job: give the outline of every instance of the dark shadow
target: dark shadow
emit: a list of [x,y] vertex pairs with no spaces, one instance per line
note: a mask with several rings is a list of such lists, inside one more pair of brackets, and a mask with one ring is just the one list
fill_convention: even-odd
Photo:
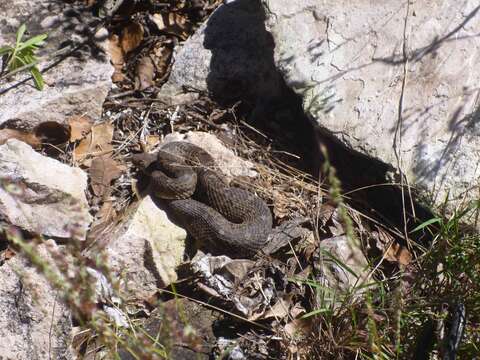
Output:
[[266,31],[264,22],[266,18],[262,5],[259,1],[245,0],[240,0],[220,7],[211,15],[207,22],[204,35],[204,47],[211,51],[210,69],[207,80],[208,89],[211,97],[218,102],[226,103],[240,99],[249,102],[254,102],[268,94],[272,97],[279,96],[281,79],[274,65],[273,53],[274,43],[271,34]]
[[[223,105],[228,105],[241,100],[242,113],[248,113],[248,122],[257,128],[268,133],[283,133],[286,137],[272,137],[273,141],[270,145],[274,148],[300,155],[303,163],[300,167],[305,170],[313,167],[317,156],[315,152],[315,139],[312,123],[302,114],[301,101],[286,85],[274,62],[274,40],[265,27],[266,15],[261,2],[253,0],[239,0],[220,7],[208,18],[204,34],[204,47],[212,52],[207,83],[208,91],[213,100]],[[313,57],[320,55],[313,50],[315,44],[312,44]],[[303,139],[300,143],[299,136]]]

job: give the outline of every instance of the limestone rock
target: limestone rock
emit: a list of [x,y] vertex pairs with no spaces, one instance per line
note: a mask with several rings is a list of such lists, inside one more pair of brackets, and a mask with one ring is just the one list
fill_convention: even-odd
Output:
[[87,186],[87,176],[81,169],[68,166],[34,151],[29,145],[14,139],[9,139],[4,145],[0,146],[0,216],[4,217],[11,223],[32,232],[54,237],[67,238],[74,237],[80,239],[85,238],[86,231],[92,219],[85,194]]
[[33,2],[26,0],[0,1],[0,12],[2,16],[0,23],[0,46],[14,43],[16,30],[24,22],[29,33],[26,38],[43,33],[48,33],[46,44],[38,53],[39,56],[50,56],[61,49],[70,49],[61,61],[57,58],[43,61],[38,65],[43,72],[45,86],[43,91],[39,91],[34,88],[27,72],[18,73],[10,79],[0,81],[0,124],[10,120],[22,121],[31,126],[47,121],[66,123],[71,116],[82,115],[95,119],[100,117],[104,100],[111,87],[111,77],[113,70],[108,57],[102,49],[107,32],[91,33],[100,19],[94,19],[91,13],[71,3],[60,0],[42,0]]
[[231,179],[235,177],[254,177],[258,175],[252,162],[237,157],[232,150],[228,148],[214,135],[209,133],[192,131],[184,134],[176,133],[169,134],[164,138],[164,143],[175,141],[184,141],[189,142],[202,148],[212,156],[215,162],[225,175]]
[[109,241],[106,249],[111,268],[123,281],[123,287],[136,298],[147,299],[155,293],[158,287],[164,287],[177,279],[176,268],[182,261],[185,247],[186,231],[171,223],[165,212],[154,203],[150,196],[145,196],[139,205],[130,211],[126,218],[108,237]]
[[422,190],[432,203],[441,205],[448,193],[453,208],[465,197],[468,201],[478,197],[478,181],[480,173],[480,124],[478,112],[478,84],[480,80],[480,40],[476,35],[480,26],[480,7],[477,1],[469,0],[462,2],[430,0],[412,3],[337,0],[315,1],[266,0],[265,5],[268,14],[267,27],[275,40],[275,63],[289,86],[304,98],[303,108],[322,127],[348,147],[390,165],[391,169],[405,173],[410,182]]
[[255,0],[238,0],[220,6],[203,26],[175,53],[175,63],[169,80],[162,90],[162,96],[180,94],[183,86],[190,86],[232,100],[251,98],[256,100],[283,95],[276,70],[281,72],[287,85],[303,98],[303,109],[320,127],[347,147],[386,164],[394,181],[402,172],[430,205],[441,205],[448,194],[450,210],[464,200],[473,200],[478,194],[480,167],[480,123],[478,119],[477,102],[480,71],[476,65],[480,57],[480,41],[476,35],[480,22],[480,8],[474,0],[458,3],[451,1],[440,3],[431,0],[415,3],[384,2],[380,4],[367,2],[299,0],[266,0],[260,8]]
[[[16,359],[20,360],[41,359],[53,359],[68,360],[73,358],[73,353],[70,347],[72,338],[72,328],[70,312],[55,290],[53,290],[45,278],[24,258],[20,255],[16,255],[0,267],[0,328],[0,346],[2,359]],[[48,260],[49,256],[47,250],[49,246],[55,246],[54,241],[49,241],[37,247],[39,255]]]
[[271,36],[265,29],[264,21],[265,17],[259,1],[252,1],[237,1],[219,6],[212,14],[205,24],[174,53],[174,63],[168,82],[163,86],[159,96],[164,99],[176,102],[186,101],[185,97],[177,96],[183,92],[183,87],[188,87],[210,93],[213,98],[222,101],[228,101],[240,99],[256,100],[268,96],[274,96],[278,95],[281,79],[274,66],[273,59],[273,44]]

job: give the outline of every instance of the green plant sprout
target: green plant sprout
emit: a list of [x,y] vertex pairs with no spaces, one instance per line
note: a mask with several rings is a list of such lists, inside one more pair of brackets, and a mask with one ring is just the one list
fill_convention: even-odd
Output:
[[42,45],[44,44],[44,40],[47,38],[47,34],[41,34],[33,37],[23,42],[22,39],[26,30],[26,25],[22,24],[19,28],[16,34],[16,42],[14,46],[6,46],[0,47],[0,56],[6,56],[6,67],[9,72],[12,72],[21,68],[29,69],[37,89],[42,90],[44,86],[44,82],[41,73],[37,67],[38,60],[35,55],[36,50]]

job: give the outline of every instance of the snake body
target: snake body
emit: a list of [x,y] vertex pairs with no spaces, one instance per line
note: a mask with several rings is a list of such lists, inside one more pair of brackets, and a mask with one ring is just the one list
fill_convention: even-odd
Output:
[[137,164],[141,158],[145,166],[151,162],[153,166],[151,173],[151,187],[155,196],[166,201],[174,219],[196,239],[206,244],[215,246],[217,252],[223,252],[235,257],[250,255],[261,249],[266,245],[268,236],[272,229],[272,218],[269,208],[263,200],[248,191],[238,188],[230,187],[220,175],[213,158],[202,148],[187,142],[170,142],[161,147],[157,154],[146,158],[137,157]]

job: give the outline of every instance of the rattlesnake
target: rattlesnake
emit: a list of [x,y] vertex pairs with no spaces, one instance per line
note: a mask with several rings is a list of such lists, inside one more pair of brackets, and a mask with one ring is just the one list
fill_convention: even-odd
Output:
[[140,167],[148,170],[150,176],[151,188],[155,196],[165,201],[174,219],[196,239],[204,243],[215,247],[215,251],[237,257],[242,256],[248,256],[262,249],[268,243],[268,236],[272,230],[272,217],[269,209],[265,202],[253,194],[243,189],[228,186],[219,171],[212,157],[203,149],[190,143],[178,141],[165,144],[156,154],[141,154],[133,155],[132,160]]

